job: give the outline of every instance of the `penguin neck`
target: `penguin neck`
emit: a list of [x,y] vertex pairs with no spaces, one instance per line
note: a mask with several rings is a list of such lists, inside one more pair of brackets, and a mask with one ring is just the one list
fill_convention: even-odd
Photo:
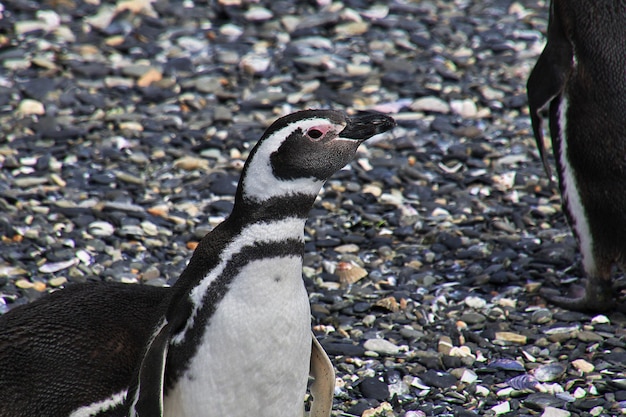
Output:
[[235,199],[234,207],[228,220],[239,223],[248,224],[262,222],[266,223],[289,217],[296,218],[301,218],[305,222],[317,195],[318,194],[295,193],[287,195],[278,196],[274,196],[261,200],[247,197],[242,193],[238,193]]
[[[201,240],[185,270],[174,287],[176,304],[170,306],[170,316],[167,321],[174,321],[181,330],[173,338],[174,344],[179,345],[189,339],[188,333],[202,332],[202,328],[237,275],[239,269],[248,262],[264,258],[291,256],[302,257],[304,246],[304,227],[316,195],[306,194],[293,194],[282,196],[273,196],[261,201],[254,199],[245,198],[241,192],[237,192],[233,209],[229,217]],[[206,297],[211,299],[212,303],[206,303]]]

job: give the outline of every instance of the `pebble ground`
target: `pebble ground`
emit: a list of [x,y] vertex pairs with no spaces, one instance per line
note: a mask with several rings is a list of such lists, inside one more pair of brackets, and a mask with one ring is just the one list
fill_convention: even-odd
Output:
[[593,315],[564,311],[546,303],[538,294],[540,287],[564,290],[581,282],[580,258],[560,207],[559,195],[544,173],[530,132],[524,82],[543,47],[548,15],[545,0],[298,1],[209,1],[1,0],[0,11],[0,312],[70,283],[100,280],[167,286],[175,281],[198,240],[228,214],[242,164],[264,127],[280,115],[304,108],[376,109],[394,115],[399,128],[363,146],[354,162],[327,182],[307,225],[304,277],[312,305],[314,330],[338,370],[333,416],[530,416],[559,417],[616,416],[626,411],[625,316],[615,312]]

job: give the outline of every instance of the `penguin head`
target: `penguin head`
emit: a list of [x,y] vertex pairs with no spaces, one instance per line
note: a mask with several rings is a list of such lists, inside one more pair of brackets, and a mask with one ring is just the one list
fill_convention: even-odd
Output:
[[359,145],[364,141],[395,126],[394,119],[382,114],[371,112],[360,112],[354,115],[348,115],[340,111],[326,110],[304,110],[279,118],[267,129],[251,153],[244,168],[240,189],[243,198],[261,202],[273,197],[295,195],[317,195],[325,180],[347,164],[353,157]]

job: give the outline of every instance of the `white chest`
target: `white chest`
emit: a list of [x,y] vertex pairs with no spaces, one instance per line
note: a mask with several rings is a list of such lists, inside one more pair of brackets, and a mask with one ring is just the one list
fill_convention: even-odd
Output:
[[197,355],[193,358],[189,369],[176,386],[164,400],[164,413],[165,417],[240,416],[295,417],[301,415],[308,378],[311,344],[310,321],[310,306],[301,275],[302,266],[300,257],[285,257],[254,261],[243,268],[240,274],[233,282],[210,321]]

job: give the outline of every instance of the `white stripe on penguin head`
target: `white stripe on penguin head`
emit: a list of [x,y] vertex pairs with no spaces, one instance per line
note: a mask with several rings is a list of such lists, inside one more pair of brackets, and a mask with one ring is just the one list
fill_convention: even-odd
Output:
[[346,125],[331,123],[327,118],[311,118],[311,119],[295,121],[275,132],[263,140],[252,159],[248,165],[246,175],[243,181],[243,197],[254,201],[261,202],[273,197],[292,195],[296,193],[312,195],[318,194],[324,182],[316,178],[299,178],[286,180],[278,178],[273,174],[271,163],[271,155],[278,150],[283,143],[296,129],[300,129],[304,132],[312,127],[322,125],[330,125],[338,135]]

